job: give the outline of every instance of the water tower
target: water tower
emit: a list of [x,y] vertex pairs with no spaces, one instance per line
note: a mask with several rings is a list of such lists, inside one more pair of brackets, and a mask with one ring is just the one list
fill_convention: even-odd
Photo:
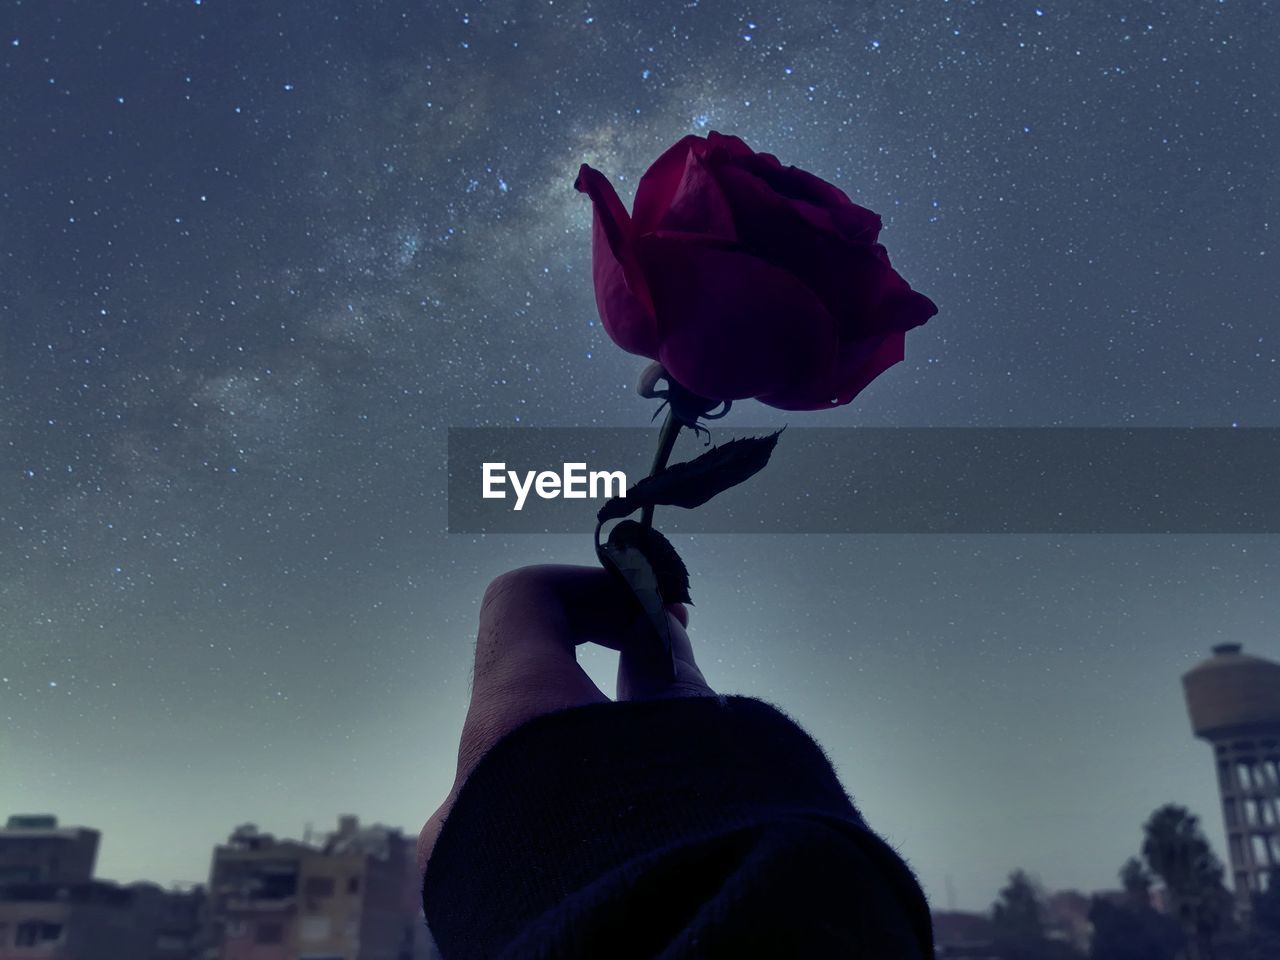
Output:
[[1240,904],[1247,909],[1251,893],[1264,891],[1272,879],[1280,883],[1280,663],[1243,653],[1240,643],[1215,645],[1212,657],[1187,672],[1182,679],[1193,733],[1213,745],[1234,888]]

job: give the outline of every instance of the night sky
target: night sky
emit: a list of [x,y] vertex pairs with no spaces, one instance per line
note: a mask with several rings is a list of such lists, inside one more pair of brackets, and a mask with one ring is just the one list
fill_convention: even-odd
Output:
[[[445,534],[444,435],[449,425],[645,425],[653,409],[633,391],[643,361],[614,347],[598,322],[590,278],[590,202],[572,187],[582,161],[609,175],[627,204],[646,165],[680,135],[719,130],[828,179],[883,216],[893,264],[941,313],[908,337],[906,358],[845,409],[790,415],[742,402],[727,425],[1280,426],[1278,16],[1265,2],[598,3],[570,0],[452,4],[5,0],[0,34],[0,813],[45,812],[104,831],[98,873],[117,880],[203,881],[212,847],[241,821],[294,837],[349,812],[416,831],[449,786],[467,691],[478,598],[494,574],[531,561],[592,563],[589,510],[580,536],[469,536]],[[824,744],[866,817],[909,858],[937,906],[986,907],[1009,870],[1024,866],[1050,887],[1109,888],[1152,809],[1169,800],[1191,806],[1222,850],[1209,748],[1190,737],[1178,676],[1222,640],[1280,657],[1280,540],[1263,536],[678,536],[694,579],[692,636],[711,685],[778,703]],[[591,673],[610,683],[604,652],[587,656]]]

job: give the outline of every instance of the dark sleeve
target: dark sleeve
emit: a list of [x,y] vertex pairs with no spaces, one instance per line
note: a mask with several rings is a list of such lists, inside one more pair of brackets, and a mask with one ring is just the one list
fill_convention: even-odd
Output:
[[427,920],[444,960],[503,957],[596,958],[844,957],[925,960],[933,957],[931,919],[920,886],[899,856],[864,824],[819,746],[777,708],[746,697],[695,697],[589,705],[539,717],[508,734],[483,758],[465,783],[440,833],[426,872],[422,897]]

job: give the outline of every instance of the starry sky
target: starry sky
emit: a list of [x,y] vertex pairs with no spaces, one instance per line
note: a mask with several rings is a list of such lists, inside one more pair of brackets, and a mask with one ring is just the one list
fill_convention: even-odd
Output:
[[[592,562],[589,520],[580,536],[446,535],[443,437],[449,426],[645,425],[653,409],[633,392],[642,361],[615,348],[599,326],[590,284],[590,203],[571,186],[582,161],[609,175],[627,204],[646,165],[680,135],[720,130],[826,178],[881,215],[894,264],[941,312],[908,338],[907,358],[841,410],[789,415],[744,402],[730,416],[736,426],[1280,426],[1276,224],[1280,217],[1277,15],[1268,2],[773,2],[518,0],[484,3],[5,0],[0,18],[0,739],[0,813],[45,812],[104,831],[98,873],[117,880],[202,881],[213,845],[241,821],[292,836],[349,812],[416,831],[449,786],[468,688],[470,646],[482,588],[498,572],[527,562]],[[1153,807],[1170,800],[1191,806],[1223,849],[1208,747],[1190,738],[1178,676],[1222,640],[1280,657],[1277,537],[1275,536],[682,536],[678,545],[693,572],[693,638],[713,686],[777,702],[824,744],[866,817],[909,858],[937,906],[986,907],[1009,870],[1024,866],[1051,888],[1108,888]],[[611,665],[604,652],[584,656],[604,684]]]

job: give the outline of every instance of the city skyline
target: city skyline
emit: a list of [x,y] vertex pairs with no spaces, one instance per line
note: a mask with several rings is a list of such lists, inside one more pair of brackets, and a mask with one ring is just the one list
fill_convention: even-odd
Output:
[[301,951],[310,956],[348,957],[352,960],[424,960],[438,956],[424,922],[414,864],[414,834],[376,824],[361,824],[357,815],[338,816],[335,828],[300,841],[276,837],[243,823],[212,848],[208,883],[164,889],[150,881],[121,885],[95,875],[99,831],[60,823],[54,815],[11,815],[0,829],[0,958],[24,956],[34,946],[50,957],[92,960],[191,960],[216,957],[222,960],[289,960]]

